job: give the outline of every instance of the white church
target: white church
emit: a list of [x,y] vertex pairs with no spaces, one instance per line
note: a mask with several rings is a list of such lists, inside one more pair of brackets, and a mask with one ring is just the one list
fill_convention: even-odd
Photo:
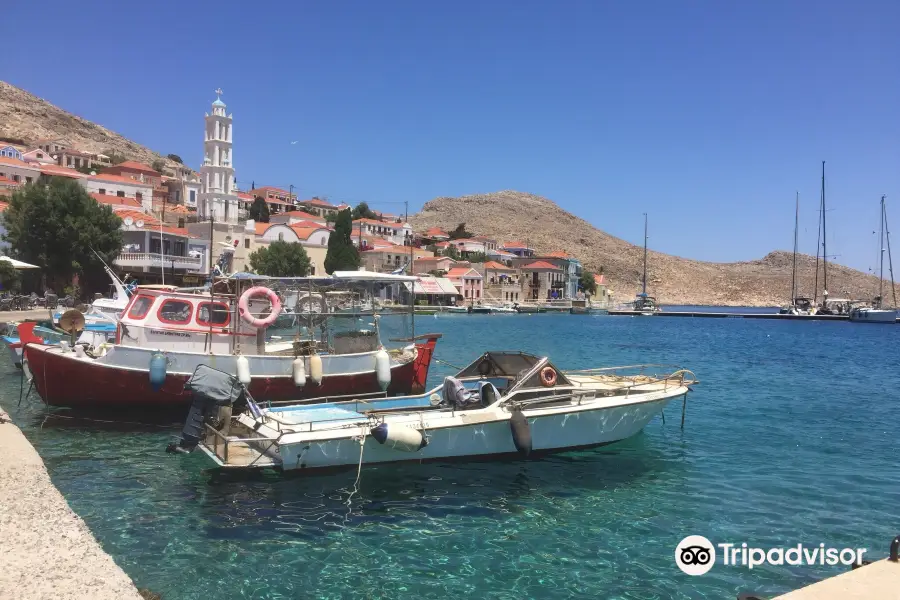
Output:
[[207,220],[212,216],[213,220],[222,223],[237,223],[239,218],[239,201],[235,179],[235,172],[232,153],[232,138],[233,116],[225,113],[226,105],[221,99],[222,89],[216,89],[217,98],[212,104],[212,114],[205,114],[204,157],[200,171],[201,189],[198,201],[198,211],[201,219]]

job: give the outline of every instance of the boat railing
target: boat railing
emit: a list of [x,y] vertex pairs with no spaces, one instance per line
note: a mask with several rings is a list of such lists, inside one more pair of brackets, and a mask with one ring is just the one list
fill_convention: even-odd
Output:
[[[666,388],[669,382],[674,379],[678,380],[679,385],[694,385],[700,383],[694,373],[677,365],[665,364],[654,364],[644,364],[588,369],[562,371],[566,375],[584,376],[588,377],[597,376],[611,376],[626,379],[630,377],[645,377],[644,381],[634,381],[627,387],[634,388],[650,385],[654,385],[662,382]],[[647,372],[651,369],[672,369],[667,374],[661,375],[656,372]],[[636,373],[629,375],[625,373],[629,371],[636,371]]]

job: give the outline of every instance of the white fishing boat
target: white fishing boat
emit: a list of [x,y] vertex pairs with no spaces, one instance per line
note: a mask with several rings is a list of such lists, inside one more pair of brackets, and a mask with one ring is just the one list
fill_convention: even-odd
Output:
[[[199,446],[219,467],[248,468],[274,467],[284,470],[314,470],[406,461],[523,457],[610,444],[638,433],[675,398],[684,397],[697,382],[690,371],[676,369],[663,376],[649,375],[653,365],[561,372],[546,358],[518,352],[487,352],[455,376],[425,394],[401,397],[365,398],[305,405],[290,404],[260,408],[232,375],[205,368],[197,371],[187,385],[193,392],[193,404],[179,443],[169,449],[187,452]],[[245,400],[248,410],[235,417],[230,412]]]
[[452,313],[453,314],[466,314],[469,312],[469,308],[465,306],[446,306],[442,308],[442,312]]
[[[896,324],[899,311],[895,308],[890,309],[883,306],[883,288],[884,282],[883,271],[885,250],[888,252],[889,266],[891,281],[891,289],[894,296],[894,305],[897,305],[894,287],[889,231],[887,231],[885,197],[881,197],[881,219],[879,247],[879,287],[878,294],[874,299],[871,306],[852,307],[849,317],[852,322]],[[886,240],[887,245],[885,249]]]

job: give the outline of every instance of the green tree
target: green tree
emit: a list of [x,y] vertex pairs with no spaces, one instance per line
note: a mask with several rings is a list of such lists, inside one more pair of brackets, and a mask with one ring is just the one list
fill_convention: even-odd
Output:
[[28,184],[13,194],[3,218],[7,232],[2,238],[10,244],[12,257],[41,266],[45,284],[58,291],[71,283],[75,274],[79,276],[82,288],[88,291],[106,290],[107,279],[101,262],[91,249],[95,250],[107,264],[111,264],[121,250],[123,243],[120,218],[114,214],[110,207],[96,203],[79,183],[67,178],[51,178],[48,185]]
[[165,168],[165,161],[161,159],[157,159],[152,162],[151,166],[154,170],[160,173],[162,173]]
[[597,286],[594,277],[594,273],[586,270],[583,270],[578,283],[580,289],[587,294],[596,295]]
[[183,161],[179,155],[173,154],[169,154],[168,153],[167,158],[173,161],[178,163],[183,164]]
[[264,199],[261,197],[257,196],[249,209],[249,218],[257,222],[261,222],[268,223],[270,219],[270,214],[268,206]]
[[128,157],[112,149],[107,149],[101,153],[109,157],[111,164],[116,165],[126,161]]
[[360,264],[360,258],[358,250],[354,247],[351,239],[352,231],[352,221],[350,208],[339,212],[335,224],[334,230],[329,237],[328,247],[324,265],[327,274],[339,270],[356,270]]
[[459,249],[454,245],[452,244],[448,246],[445,255],[454,260],[460,259]]
[[262,247],[255,251],[248,257],[252,270],[258,274],[279,277],[286,277],[305,276],[309,273],[311,265],[309,257],[301,244],[282,241],[274,241],[267,247]]
[[483,263],[488,261],[486,254],[483,252],[470,252],[465,259],[472,263]]
[[460,239],[464,239],[473,237],[473,234],[467,231],[465,227],[466,223],[460,223],[454,230],[449,233],[450,240]]
[[328,212],[325,217],[326,223],[332,223],[336,222],[337,217],[336,213],[332,212]]
[[0,290],[5,292],[14,291],[18,291],[20,287],[20,279],[18,271],[14,268],[10,262],[6,261],[0,261]]
[[357,220],[362,218],[366,218],[376,220],[382,220],[379,216],[368,207],[367,203],[361,201],[352,211],[352,219]]

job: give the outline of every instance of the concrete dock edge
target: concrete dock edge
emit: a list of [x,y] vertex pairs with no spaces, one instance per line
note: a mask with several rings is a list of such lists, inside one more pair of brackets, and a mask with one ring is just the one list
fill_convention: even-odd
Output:
[[0,598],[19,598],[25,600],[61,599],[124,600],[142,600],[138,591],[129,577],[101,547],[81,518],[75,514],[52,482],[38,453],[0,407]]
[[882,560],[821,581],[777,597],[773,600],[866,600],[877,599],[881,600],[900,599],[900,563]]

